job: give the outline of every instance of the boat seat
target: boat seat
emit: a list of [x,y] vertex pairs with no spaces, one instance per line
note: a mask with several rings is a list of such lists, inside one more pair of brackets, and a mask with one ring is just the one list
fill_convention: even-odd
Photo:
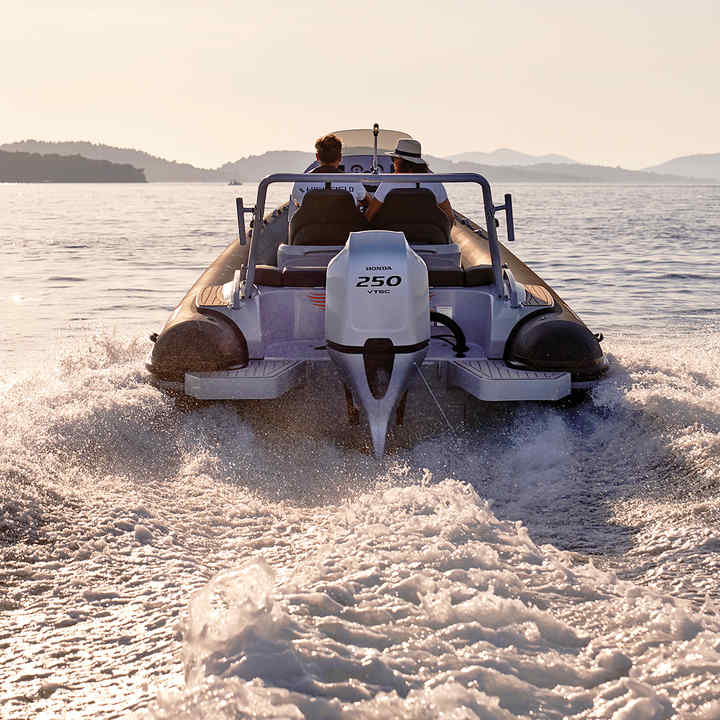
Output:
[[464,269],[458,268],[428,268],[428,279],[430,287],[476,287],[494,284],[494,277],[491,265],[480,265]]
[[299,245],[290,245],[283,243],[278,246],[277,257],[277,266],[281,269],[285,267],[310,266],[327,266],[331,259],[343,249],[344,245],[329,245],[321,246]]
[[276,287],[282,287],[282,274],[279,268],[277,267],[266,265],[256,265],[255,271],[254,282],[257,285]]
[[282,274],[283,287],[325,287],[327,267],[306,266],[304,267],[283,267]]
[[430,287],[461,287],[465,285],[465,272],[460,268],[442,268],[434,269],[428,268],[428,282]]
[[450,244],[450,221],[446,214],[438,207],[435,196],[432,191],[422,188],[398,188],[389,192],[371,224],[373,228],[402,231],[410,244]]
[[[343,249],[343,245],[331,246],[291,245],[283,243],[278,246],[277,257],[277,266],[281,269],[285,267],[326,265]],[[453,243],[446,245],[414,245],[413,249],[425,262],[429,269],[444,268],[459,268],[461,264],[461,255],[459,247]]]
[[[275,287],[325,287],[327,266],[286,266],[281,269],[277,267],[265,265],[256,265],[254,281],[256,285]],[[474,287],[494,284],[494,278],[491,265],[480,265],[464,269],[458,268],[428,268],[428,282],[430,287]]]
[[254,284],[259,286],[280,287],[325,287],[327,266],[305,266],[280,268],[267,265],[257,265],[255,271]]
[[350,232],[368,230],[369,225],[365,217],[356,206],[352,196],[347,190],[331,189],[313,190],[307,193],[298,209],[290,220],[288,241],[290,245],[345,245]]
[[478,265],[466,268],[465,269],[465,286],[470,287],[489,285],[494,284],[494,278],[492,265]]
[[413,245],[412,249],[423,259],[429,269],[448,268],[461,268],[461,255],[460,248],[456,244],[452,242],[446,245]]

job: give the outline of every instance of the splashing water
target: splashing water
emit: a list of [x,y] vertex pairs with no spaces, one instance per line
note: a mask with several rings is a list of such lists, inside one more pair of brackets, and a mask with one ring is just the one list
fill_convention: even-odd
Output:
[[674,710],[690,717],[718,717],[720,641],[715,566],[720,405],[717,335],[661,354],[651,346],[617,345],[609,377],[585,403],[569,408],[538,404],[504,407],[482,406],[455,440],[421,415],[434,413],[429,399],[413,410],[418,425],[396,431],[389,460],[381,466],[320,417],[308,416],[304,397],[284,399],[266,410],[218,403],[185,408],[147,384],[137,340],[100,335],[44,373],[28,371],[2,389],[2,459],[0,519],[4,586],[0,648],[13,659],[0,690],[12,718],[56,708],[90,717],[108,717],[148,706],[152,717],[438,717],[669,717]]

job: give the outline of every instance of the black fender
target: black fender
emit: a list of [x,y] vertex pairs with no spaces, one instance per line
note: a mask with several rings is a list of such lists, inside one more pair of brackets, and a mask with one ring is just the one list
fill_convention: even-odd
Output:
[[231,366],[246,366],[249,361],[247,342],[241,330],[228,318],[221,313],[204,309],[200,311],[183,309],[166,326],[156,339],[146,368],[160,379],[180,381],[184,380],[184,374],[189,371],[213,371],[225,369]]
[[596,379],[609,367],[600,345],[600,338],[592,333],[586,326],[558,307],[558,311],[543,312],[529,316],[520,321],[513,329],[506,342],[504,353],[504,361],[511,367],[519,369],[541,371],[560,371],[571,372],[573,380],[578,381]]

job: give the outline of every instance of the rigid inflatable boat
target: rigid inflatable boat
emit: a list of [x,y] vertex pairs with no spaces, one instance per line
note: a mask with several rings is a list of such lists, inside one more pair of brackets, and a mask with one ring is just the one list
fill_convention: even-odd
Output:
[[[249,209],[237,198],[239,235],[203,273],[171,315],[161,332],[150,337],[154,344],[146,365],[157,384],[202,400],[275,399],[303,382],[313,382],[313,371],[327,365],[338,373],[338,391],[346,396],[349,421],[357,422],[360,409],[366,415],[376,457],[383,456],[389,424],[402,421],[408,391],[427,383],[411,382],[431,368],[447,387],[457,388],[480,401],[554,401],[591,386],[608,367],[599,340],[555,292],[498,241],[496,213],[504,213],[508,241],[515,240],[511,195],[496,206],[488,180],[476,173],[401,175],[410,188],[392,190],[370,224],[346,191],[332,188],[331,183],[362,182],[371,193],[383,180],[394,181],[389,154],[405,133],[374,130],[356,130],[334,133],[343,140],[344,172],[311,176],[323,189],[309,191],[289,223],[287,204],[264,214],[269,185],[309,180],[306,174],[276,173],[260,181],[255,206]],[[456,211],[454,226],[422,183],[473,183],[479,188],[484,204],[485,228]],[[254,215],[246,235],[244,214]]]

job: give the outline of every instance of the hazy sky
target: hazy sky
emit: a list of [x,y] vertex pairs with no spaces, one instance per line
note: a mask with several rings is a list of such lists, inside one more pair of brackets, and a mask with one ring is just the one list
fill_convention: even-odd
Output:
[[720,152],[720,0],[630,0],[602,0],[506,0],[499,2],[446,0],[430,3],[383,0],[281,2],[126,0],[118,4],[81,0],[69,4],[13,0],[3,0],[0,36],[0,141],[82,139],[140,149],[169,158],[209,167],[270,149],[311,149],[315,137],[330,130],[372,125],[407,131],[422,141],[424,150],[433,155],[507,147],[534,154],[558,152],[584,162],[638,168],[685,154]]

